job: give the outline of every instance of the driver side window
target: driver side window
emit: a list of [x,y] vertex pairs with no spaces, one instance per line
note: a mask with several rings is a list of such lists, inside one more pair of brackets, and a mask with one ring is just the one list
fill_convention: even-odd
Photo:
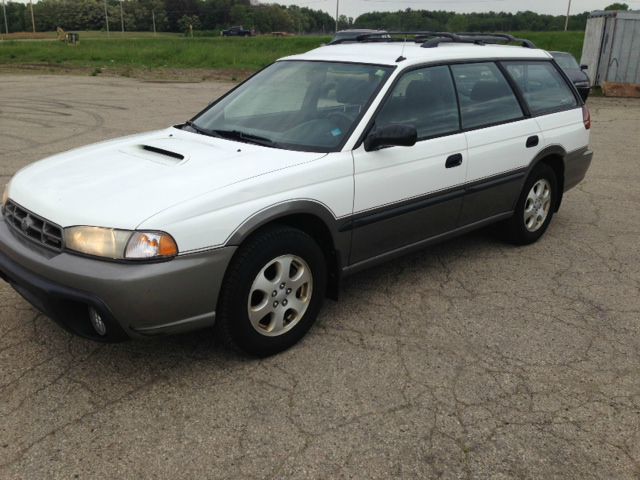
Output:
[[412,125],[416,128],[419,140],[452,133],[459,131],[460,127],[459,114],[455,90],[448,66],[436,66],[414,70],[404,74],[396,84],[376,118],[375,123],[377,128],[392,124]]

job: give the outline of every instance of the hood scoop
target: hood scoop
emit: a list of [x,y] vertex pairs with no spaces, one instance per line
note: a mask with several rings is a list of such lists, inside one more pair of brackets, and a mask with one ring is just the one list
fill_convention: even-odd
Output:
[[182,154],[171,151],[161,148],[150,145],[143,145],[140,147],[144,150],[168,157],[172,158],[176,160],[181,161],[185,158]]
[[[188,156],[175,150],[173,145],[164,145],[158,146],[156,141],[151,144],[147,143],[127,146],[119,150],[122,152],[122,153],[157,164],[167,166],[177,166],[183,164],[188,160]],[[169,148],[161,148],[165,146]]]

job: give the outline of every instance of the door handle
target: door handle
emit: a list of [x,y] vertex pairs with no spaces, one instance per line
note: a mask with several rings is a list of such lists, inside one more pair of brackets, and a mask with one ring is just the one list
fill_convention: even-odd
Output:
[[539,143],[539,137],[536,135],[535,135],[527,138],[526,142],[526,146],[527,148],[531,148],[537,146]]
[[463,158],[462,154],[458,153],[456,154],[450,155],[446,160],[445,167],[447,168],[451,168],[456,167],[462,164]]

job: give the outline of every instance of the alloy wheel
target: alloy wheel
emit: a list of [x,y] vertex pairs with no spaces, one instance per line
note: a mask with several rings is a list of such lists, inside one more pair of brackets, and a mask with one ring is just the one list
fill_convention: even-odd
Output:
[[288,254],[277,257],[270,261],[259,271],[250,288],[247,307],[250,321],[254,329],[259,333],[266,336],[279,336],[291,330],[303,317],[310,304],[313,288],[313,275],[307,263],[301,258],[295,255]]
[[528,231],[535,232],[543,225],[547,218],[551,207],[551,186],[548,180],[544,178],[540,178],[532,187],[527,196],[524,207],[524,223]]

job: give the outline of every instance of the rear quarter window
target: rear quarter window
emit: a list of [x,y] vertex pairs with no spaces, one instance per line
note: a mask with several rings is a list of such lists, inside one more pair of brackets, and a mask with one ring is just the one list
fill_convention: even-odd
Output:
[[577,106],[576,98],[564,79],[552,63],[546,62],[502,62],[508,73],[519,87],[532,114],[537,115],[572,108]]

